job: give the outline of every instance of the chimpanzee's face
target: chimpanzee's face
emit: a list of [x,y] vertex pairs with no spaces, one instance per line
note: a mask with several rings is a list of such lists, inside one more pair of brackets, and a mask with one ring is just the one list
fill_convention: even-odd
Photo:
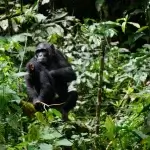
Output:
[[35,55],[37,62],[39,62],[45,64],[49,63],[52,59],[55,53],[55,49],[54,46],[47,43],[41,43],[37,46]]
[[47,50],[43,49],[36,51],[36,58],[37,62],[39,62],[45,64],[47,63],[49,58],[49,54]]

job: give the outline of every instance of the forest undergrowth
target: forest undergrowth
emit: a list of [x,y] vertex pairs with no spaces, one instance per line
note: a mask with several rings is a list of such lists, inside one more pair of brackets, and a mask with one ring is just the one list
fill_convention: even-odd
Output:
[[[24,13],[10,19],[0,20],[0,29],[1,33],[0,40],[0,128],[0,150],[59,150],[63,149],[82,150],[145,150],[150,149],[150,115],[149,111],[150,105],[150,52],[148,19],[146,24],[142,26],[137,22],[132,22],[128,14],[114,21],[109,21],[95,20],[88,18],[82,21],[72,16],[68,16],[66,12],[62,9],[58,10],[49,18],[41,14],[37,14],[36,7],[29,7],[28,5],[23,8]],[[43,112],[36,112],[33,106],[29,103],[24,79],[25,71],[25,63],[33,56],[37,43],[46,41],[53,44],[67,56],[69,61],[72,65],[77,75],[77,80],[74,82],[79,94],[79,96],[76,107],[69,114],[70,121],[66,122],[62,122],[61,117],[61,113],[55,109],[50,109]],[[99,87],[102,91],[100,105],[99,132],[96,133],[97,118],[96,115],[96,107],[98,103],[98,95]],[[17,4],[13,11],[19,12],[20,8]],[[104,80],[100,86],[100,79]],[[103,53],[104,61],[101,60]],[[100,66],[104,66],[103,70]],[[101,70],[103,74],[101,78]]]

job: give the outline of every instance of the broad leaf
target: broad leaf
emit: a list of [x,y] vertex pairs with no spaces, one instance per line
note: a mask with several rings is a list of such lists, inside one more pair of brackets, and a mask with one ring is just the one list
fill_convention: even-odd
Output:
[[116,134],[115,133],[116,128],[114,123],[111,117],[109,115],[106,119],[105,124],[105,126],[107,130],[107,135],[110,140],[113,140]]
[[45,21],[46,17],[42,14],[38,14],[34,16],[37,18],[38,22],[40,22]]
[[43,143],[39,145],[39,150],[53,150],[53,146],[50,144]]
[[21,72],[13,74],[13,76],[20,77],[27,75],[28,75],[28,72]]
[[63,139],[58,141],[56,143],[57,146],[72,146],[73,144],[73,143],[66,139]]
[[136,27],[136,28],[140,28],[140,25],[138,23],[128,22],[128,24],[130,24]]

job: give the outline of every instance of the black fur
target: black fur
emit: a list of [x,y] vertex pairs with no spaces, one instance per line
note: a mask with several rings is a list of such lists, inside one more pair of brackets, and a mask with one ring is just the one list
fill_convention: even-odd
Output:
[[[63,105],[63,107],[65,112],[67,113],[74,107],[75,107],[78,96],[77,91],[74,91],[68,92],[68,87],[67,83],[72,82],[70,81],[76,80],[76,75],[74,71],[64,55],[58,50],[54,48],[54,46],[47,43],[40,43],[37,47],[35,54],[35,55],[28,63],[28,64],[32,63],[35,64],[35,77],[32,77],[30,73],[26,78],[26,83],[28,91],[29,96],[32,100],[34,104],[34,101],[39,100],[46,103],[47,104],[51,104],[53,98],[54,98],[54,93],[59,96],[55,99],[55,103],[67,102]],[[55,91],[54,92],[53,94],[53,89]],[[35,89],[33,88],[36,87]]]
[[[41,64],[35,61],[34,61],[27,63],[26,68],[29,74],[25,77],[27,86],[27,90],[30,98],[33,102],[34,103],[36,103],[37,100],[45,103],[50,104],[51,100],[55,99],[54,98],[55,93],[54,90],[54,80],[53,80],[51,75],[48,74],[48,70]],[[34,68],[32,71],[31,66],[31,64]]]

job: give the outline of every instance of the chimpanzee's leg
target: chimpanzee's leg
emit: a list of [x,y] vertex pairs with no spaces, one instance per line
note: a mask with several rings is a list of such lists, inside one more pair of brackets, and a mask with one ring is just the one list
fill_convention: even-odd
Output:
[[76,106],[76,102],[78,98],[78,94],[77,91],[71,83],[69,86],[69,87],[65,84],[61,84],[61,85],[60,87],[58,83],[58,87],[57,84],[54,85],[56,85],[57,93],[59,97],[55,99],[55,104],[59,104],[62,103],[64,104],[60,105],[60,108],[59,106],[61,113],[62,111],[62,117],[64,118],[61,118],[65,121],[68,120],[68,112]]
[[69,112],[71,110],[76,106],[76,102],[78,98],[78,94],[77,91],[70,91],[69,93],[68,91],[68,96],[64,105],[63,104],[63,108],[65,112]]
[[67,97],[66,102],[63,106],[64,111],[68,113],[69,111],[73,109],[76,105],[76,104],[78,97],[77,89],[75,87],[75,82],[71,82],[68,87]]
[[61,109],[60,110],[62,113],[62,119],[65,121],[69,120],[68,119],[68,112],[73,109],[76,105],[76,102],[78,98],[78,94],[77,91],[71,91],[67,93],[67,97],[66,95],[62,95],[56,99],[56,103],[59,104],[63,102],[66,102],[60,107]]

